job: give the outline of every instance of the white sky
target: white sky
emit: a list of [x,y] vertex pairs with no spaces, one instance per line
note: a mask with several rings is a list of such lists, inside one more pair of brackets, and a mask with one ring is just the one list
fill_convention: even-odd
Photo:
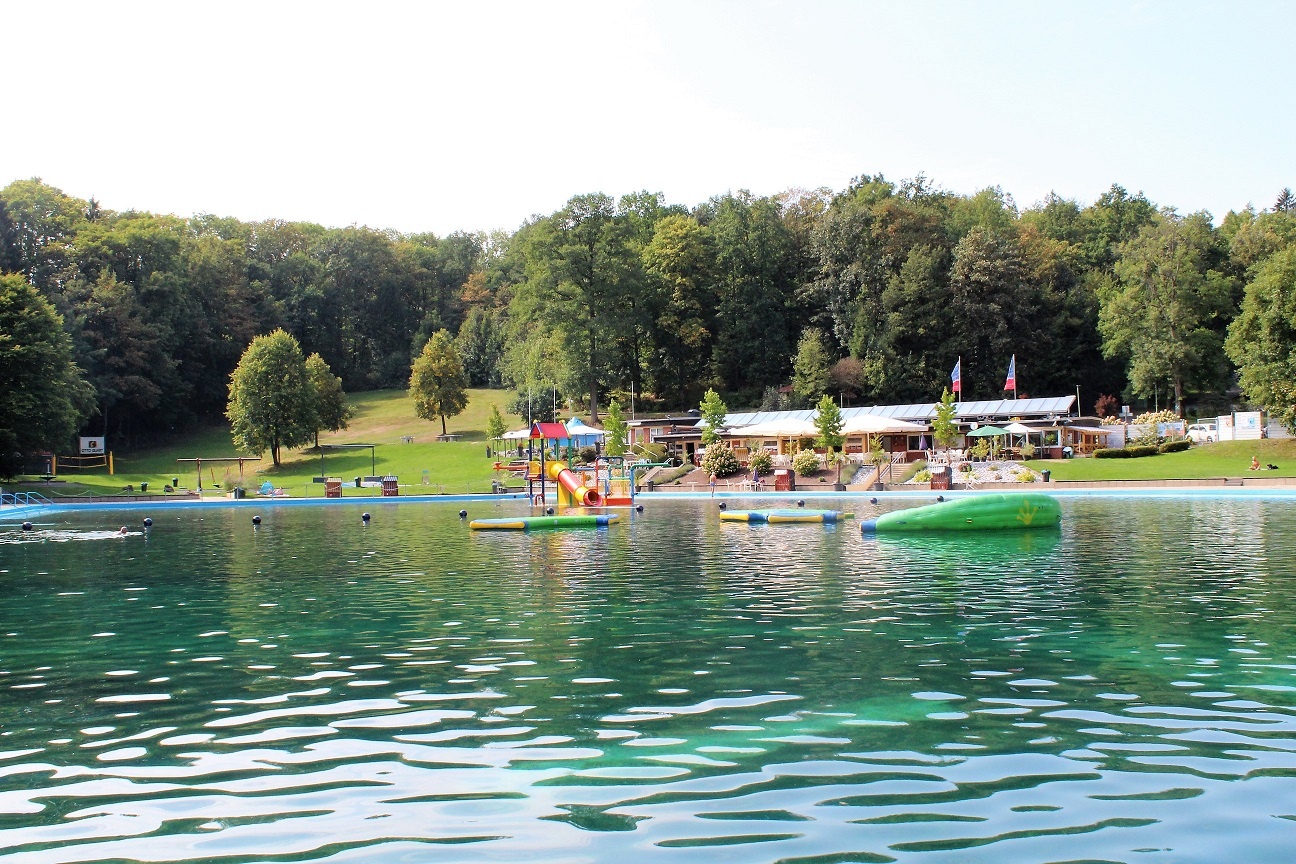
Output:
[[531,214],[553,212],[575,193],[653,191],[688,207],[732,189],[769,195],[793,187],[843,189],[855,175],[881,173],[896,181],[923,172],[941,188],[965,194],[998,184],[1025,208],[1051,191],[1089,203],[1114,182],[1183,211],[1269,207],[1282,186],[1296,186],[1296,86],[1296,5],[1282,2],[1008,2],[864,2],[652,0],[648,2],[190,2],[52,2],[0,0],[7,96],[0,142],[0,185],[32,176],[110,209],[359,224],[405,232],[514,229]]

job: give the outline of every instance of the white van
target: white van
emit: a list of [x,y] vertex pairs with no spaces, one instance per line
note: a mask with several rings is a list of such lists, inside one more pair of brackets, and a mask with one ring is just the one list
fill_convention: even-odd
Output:
[[1205,423],[1198,423],[1189,425],[1187,429],[1187,436],[1194,444],[1213,443],[1218,439],[1217,423],[1213,422],[1207,422]]

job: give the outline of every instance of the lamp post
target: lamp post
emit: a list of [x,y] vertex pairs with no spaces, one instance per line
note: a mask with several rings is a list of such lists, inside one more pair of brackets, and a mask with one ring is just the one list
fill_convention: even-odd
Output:
[[1076,384],[1076,415],[1077,417],[1081,416],[1080,403],[1080,385]]

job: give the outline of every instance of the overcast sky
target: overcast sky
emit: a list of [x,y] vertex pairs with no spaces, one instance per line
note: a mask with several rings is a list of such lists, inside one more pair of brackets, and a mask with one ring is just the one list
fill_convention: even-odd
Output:
[[731,189],[770,195],[793,187],[843,189],[855,175],[880,173],[895,181],[924,172],[938,187],[963,194],[998,185],[1024,209],[1053,191],[1088,204],[1115,182],[1183,212],[1270,206],[1283,186],[1296,186],[1295,4],[1280,2],[812,2],[665,0],[646,2],[160,2],[66,3],[0,0],[7,85],[0,145],[0,185],[32,176],[110,209],[313,221],[331,226],[358,224],[404,232],[515,229],[530,215],[554,212],[575,193],[650,190],[689,207]]

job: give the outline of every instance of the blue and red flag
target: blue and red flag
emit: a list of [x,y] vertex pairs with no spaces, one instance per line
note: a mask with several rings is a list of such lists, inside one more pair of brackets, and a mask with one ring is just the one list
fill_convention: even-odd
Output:
[[1005,384],[1003,389],[1016,391],[1017,387],[1015,373],[1015,354],[1011,357]]
[[953,369],[951,375],[951,392],[961,394],[961,357]]

